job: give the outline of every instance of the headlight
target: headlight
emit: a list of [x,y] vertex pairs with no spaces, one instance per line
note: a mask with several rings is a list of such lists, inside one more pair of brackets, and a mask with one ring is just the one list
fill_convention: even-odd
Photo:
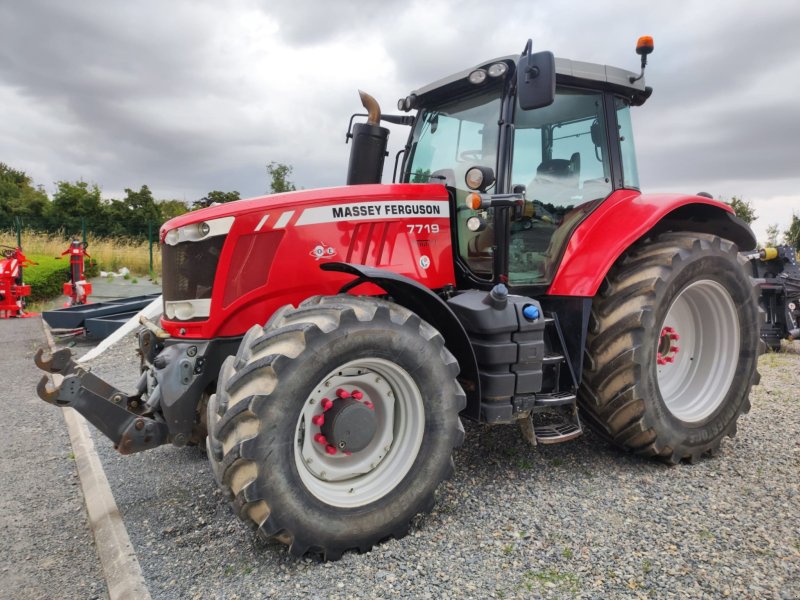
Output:
[[484,220],[477,216],[473,216],[468,219],[466,224],[468,229],[473,232],[478,232],[485,230],[486,224]]
[[482,185],[484,180],[484,176],[482,170],[478,168],[471,168],[466,172],[465,179],[466,184],[468,188],[472,190],[476,190],[480,189]]
[[503,76],[508,70],[507,64],[501,62],[492,64],[488,69],[488,73],[489,77],[495,78]]
[[229,216],[183,226],[178,228],[169,230],[164,237],[164,242],[168,245],[174,246],[179,243],[190,241],[195,242],[203,240],[205,238],[228,234],[233,224],[235,217]]
[[487,74],[485,70],[481,69],[477,69],[470,74],[468,79],[470,83],[477,85],[483,83],[487,78]]
[[468,188],[472,190],[477,190],[483,192],[493,185],[495,181],[494,171],[489,167],[478,165],[467,170],[465,177],[465,182]]

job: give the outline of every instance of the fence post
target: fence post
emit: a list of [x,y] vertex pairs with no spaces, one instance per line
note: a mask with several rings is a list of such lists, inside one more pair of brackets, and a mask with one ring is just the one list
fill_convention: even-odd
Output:
[[14,219],[17,241],[17,247],[21,249],[21,236],[22,222],[21,217],[15,215]]
[[153,250],[152,227],[152,222],[148,220],[148,230],[149,252],[149,268],[150,276],[153,276]]

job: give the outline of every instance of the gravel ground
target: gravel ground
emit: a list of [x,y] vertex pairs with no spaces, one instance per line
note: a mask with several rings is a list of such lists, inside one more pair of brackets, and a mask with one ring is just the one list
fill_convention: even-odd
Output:
[[106,587],[89,527],[71,446],[61,410],[44,403],[36,396],[35,387],[42,373],[33,365],[34,350],[44,343],[41,319],[0,320],[4,354],[0,360],[0,419],[3,424],[3,451],[0,455],[0,589],[0,598],[26,599],[107,598]]
[[[760,362],[763,383],[752,393],[753,410],[740,419],[738,436],[725,442],[719,457],[673,468],[616,451],[590,433],[573,442],[551,447],[529,448],[514,427],[484,427],[468,423],[465,445],[455,453],[456,476],[441,487],[433,513],[418,519],[408,538],[390,541],[363,555],[348,554],[335,564],[291,557],[282,545],[262,545],[234,515],[217,490],[202,450],[165,447],[125,458],[116,454],[108,441],[95,434],[96,444],[153,598],[391,598],[532,597],[555,598],[800,598],[800,345],[786,353],[765,355]],[[137,365],[132,343],[129,339],[96,360],[93,371],[124,386],[133,386]]]

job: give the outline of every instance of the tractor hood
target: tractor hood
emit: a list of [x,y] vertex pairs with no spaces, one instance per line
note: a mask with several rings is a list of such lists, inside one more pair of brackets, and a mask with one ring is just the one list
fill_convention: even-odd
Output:
[[171,219],[162,226],[160,232],[160,240],[163,244],[168,232],[190,225],[230,217],[236,218],[254,213],[265,213],[272,210],[284,208],[297,210],[324,202],[332,204],[339,204],[351,201],[356,202],[362,201],[391,199],[396,200],[413,200],[425,197],[433,199],[447,199],[447,193],[443,184],[368,184],[367,185],[345,186],[290,192],[251,198],[218,205],[190,212]]
[[242,335],[251,325],[285,304],[297,304],[312,295],[334,295],[354,276],[339,272],[324,272],[322,265],[340,262],[384,269],[416,281],[433,290],[454,283],[450,222],[451,203],[448,191],[443,184],[366,184],[295,192],[242,200],[203,209],[172,219],[161,228],[164,310],[161,326],[174,337],[206,339]]

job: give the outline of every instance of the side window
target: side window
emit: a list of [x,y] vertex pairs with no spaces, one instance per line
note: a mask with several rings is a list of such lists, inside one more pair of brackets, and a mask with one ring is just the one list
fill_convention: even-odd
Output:
[[619,129],[619,137],[621,152],[623,172],[623,183],[624,187],[629,188],[640,189],[633,135],[633,131],[629,106],[622,98],[617,98],[615,102]]

